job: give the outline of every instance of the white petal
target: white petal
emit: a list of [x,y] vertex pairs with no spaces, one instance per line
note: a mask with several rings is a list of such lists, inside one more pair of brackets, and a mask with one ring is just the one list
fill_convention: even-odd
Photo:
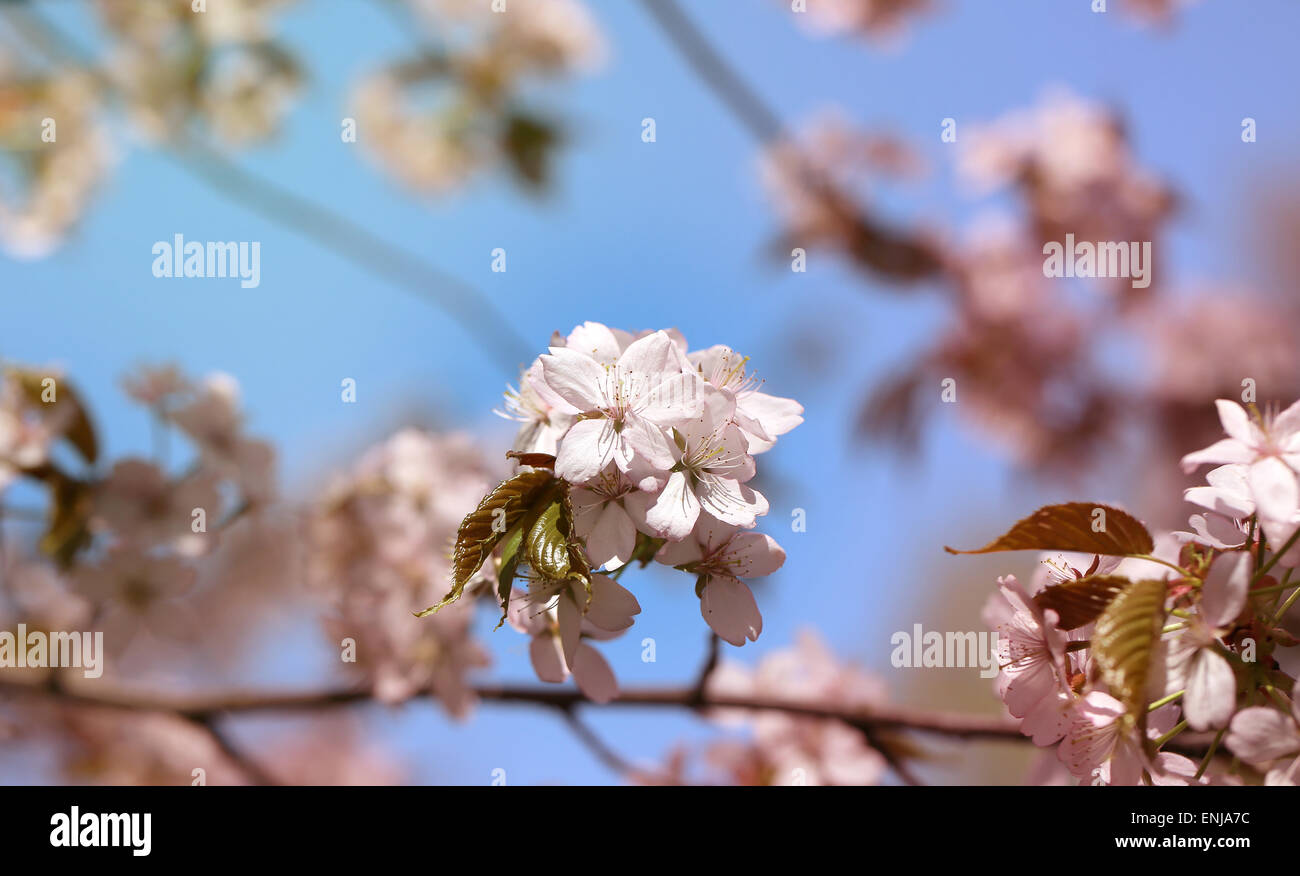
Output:
[[555,467],[556,475],[572,483],[584,483],[591,480],[613,459],[618,437],[614,430],[612,422],[606,419],[580,420],[571,427],[562,440]]
[[646,517],[647,524],[659,535],[672,541],[681,541],[691,534],[700,513],[700,502],[690,489],[685,475],[680,472],[674,472],[652,506],[647,510]]
[[550,354],[541,356],[545,382],[555,393],[581,411],[590,411],[605,408],[607,401],[604,390],[607,382],[607,370],[589,356],[567,348],[554,348]]

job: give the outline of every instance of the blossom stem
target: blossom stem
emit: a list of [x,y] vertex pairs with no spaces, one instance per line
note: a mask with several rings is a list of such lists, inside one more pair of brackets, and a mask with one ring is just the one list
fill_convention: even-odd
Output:
[[1153,711],[1161,707],[1177,700],[1185,694],[1185,688],[1151,703],[1148,707],[1148,711]]
[[[1300,527],[1295,531],[1280,549],[1274,551],[1273,555],[1266,564],[1259,568],[1252,583],[1256,583],[1264,577],[1277,563],[1296,543],[1300,536]],[[1260,544],[1260,555],[1262,559],[1264,539],[1261,533]]]
[[1300,588],[1296,588],[1282,604],[1274,615],[1273,624],[1279,624],[1286,613],[1300,596]]
[[1215,754],[1221,741],[1227,730],[1227,727],[1220,729],[1212,741],[1207,751],[1205,756],[1202,760],[1195,775],[1195,779],[1199,780],[1204,774]]
[[1187,576],[1188,572],[1180,566],[1174,563],[1162,559],[1149,554],[1133,555],[1133,558],[1152,562],[1163,565],[1181,573],[1183,576]]
[[1188,725],[1186,721],[1182,720],[1168,732],[1156,739],[1154,745],[1156,749],[1160,749],[1165,744],[1186,729]]

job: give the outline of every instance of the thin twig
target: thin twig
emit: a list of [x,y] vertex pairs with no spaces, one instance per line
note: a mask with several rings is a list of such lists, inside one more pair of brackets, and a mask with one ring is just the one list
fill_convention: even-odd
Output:
[[720,639],[718,635],[710,631],[708,642],[708,647],[706,659],[699,672],[693,688],[693,703],[698,706],[705,702],[708,682],[719,661]]
[[191,718],[190,723],[202,730],[211,738],[221,752],[254,784],[266,786],[281,784],[267,772],[249,755],[238,746],[220,724],[220,720],[213,714],[200,719]]
[[574,709],[570,708],[558,709],[575,735],[599,760],[612,770],[622,776],[629,776],[638,772],[637,768],[615,751],[579,717]]

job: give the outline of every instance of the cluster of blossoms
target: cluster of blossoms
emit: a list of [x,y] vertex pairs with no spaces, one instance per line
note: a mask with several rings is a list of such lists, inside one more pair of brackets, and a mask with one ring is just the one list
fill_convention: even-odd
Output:
[[[965,122],[954,132],[955,175],[973,197],[999,196],[978,211],[971,226],[940,235],[910,230],[871,234],[853,196],[862,176],[904,181],[917,163],[882,146],[883,137],[839,126],[836,137],[814,128],[796,151],[811,168],[829,167],[813,177],[835,183],[820,191],[797,173],[767,174],[787,229],[785,243],[792,247],[827,246],[887,277],[912,277],[901,267],[925,268],[949,296],[952,314],[931,345],[873,391],[861,417],[865,432],[896,439],[904,447],[915,445],[926,415],[941,406],[937,386],[952,378],[960,415],[1031,471],[1047,474],[1071,473],[1092,462],[1120,431],[1132,428],[1134,409],[1143,412],[1139,425],[1150,446],[1185,452],[1206,442],[1216,427],[1203,402],[1207,396],[1239,393],[1238,375],[1248,375],[1272,397],[1295,397],[1300,381],[1290,364],[1296,340],[1294,303],[1237,287],[1183,287],[1166,268],[1161,240],[1179,201],[1179,192],[1139,159],[1124,118],[1112,107],[1054,88],[1035,104],[985,123]],[[1061,278],[1044,276],[1044,244],[1064,242],[1069,234],[1077,241],[1150,241],[1149,285],[1135,285],[1132,277]],[[1101,354],[1116,339],[1140,352],[1146,381],[1117,380]],[[790,144],[775,148],[768,165],[791,168]],[[1147,492],[1175,494],[1169,483],[1151,483]],[[1162,507],[1152,512],[1163,517],[1176,509]]]
[[[1110,550],[1047,556],[1043,573],[1026,588],[1012,576],[999,579],[1000,595],[991,602],[985,617],[998,628],[1001,663],[996,690],[1037,746],[1056,746],[1059,759],[1077,779],[1107,784],[1264,783],[1295,784],[1300,776],[1300,732],[1295,655],[1286,650],[1300,643],[1284,623],[1300,592],[1300,583],[1290,580],[1300,561],[1300,402],[1275,415],[1220,399],[1217,408],[1227,437],[1182,459],[1186,471],[1211,463],[1206,485],[1187,489],[1185,499],[1203,509],[1190,517],[1190,532],[1171,533],[1144,550],[1132,536],[1141,524],[1111,508],[1111,526],[1123,530]],[[1050,506],[1035,514],[1035,525],[1059,538],[1067,506]],[[1200,764],[1167,747],[1177,737],[1184,749],[1202,752]],[[1235,758],[1231,766],[1212,759],[1220,740]]]
[[[905,29],[910,19],[934,11],[937,5],[933,0],[779,0],[796,13],[795,19],[812,34],[820,36],[863,36],[879,44],[895,40]],[[1190,4],[1194,0],[1114,0],[1125,12],[1141,21],[1168,22],[1178,8]]]
[[449,572],[448,551],[466,508],[472,507],[493,479],[472,438],[462,434],[441,435],[407,428],[366,452],[353,470],[335,478],[311,512],[307,525],[308,579],[316,591],[326,594],[331,606],[323,621],[334,642],[351,639],[355,646],[355,666],[364,672],[377,698],[388,703],[404,700],[418,691],[431,691],[451,714],[462,716],[474,700],[464,679],[467,670],[488,665],[488,656],[471,637],[472,604],[458,603],[421,624],[411,619],[411,606],[428,604],[443,593]]
[[217,374],[196,385],[171,369],[146,371],[126,383],[128,394],[151,410],[160,431],[175,429],[187,437],[195,452],[181,474],[170,474],[160,460],[129,456],[117,460],[102,478],[70,469],[59,446],[66,443],[89,465],[97,462],[97,442],[89,419],[73,389],[55,372],[12,369],[0,378],[0,490],[20,479],[49,492],[49,525],[39,544],[52,563],[7,557],[12,584],[6,594],[16,618],[57,618],[65,628],[92,617],[106,635],[106,647],[120,653],[141,630],[173,641],[191,641],[199,624],[192,592],[199,577],[192,561],[215,550],[225,529],[271,500],[273,453],[269,444],[243,435],[237,388],[229,377]]
[[763,621],[745,579],[769,575],[783,564],[784,552],[771,537],[751,531],[768,508],[767,500],[747,483],[756,475],[755,457],[803,420],[799,403],[767,394],[747,371],[747,360],[723,345],[691,352],[679,331],[648,331],[637,336],[590,321],[551,341],[550,349],[523,372],[519,388],[506,394],[507,415],[522,421],[514,452],[523,462],[552,467],[564,498],[554,512],[571,548],[560,575],[547,575],[532,560],[527,594],[517,590],[508,613],[514,626],[534,637],[532,657],[540,679],[558,681],[571,672],[593,699],[613,696],[612,673],[581,638],[605,638],[625,630],[639,611],[637,600],[614,579],[633,561],[658,561],[694,575],[703,618],[721,638],[736,646],[758,637]]
[[[96,116],[96,94],[90,78],[74,71],[37,69],[21,63],[19,53],[0,39],[0,135],[0,148],[20,157],[17,173],[8,173],[0,187],[0,246],[10,255],[21,258],[38,258],[49,254],[79,218],[110,165],[109,137]],[[42,139],[48,129],[45,119],[55,120],[52,143]]]
[[584,7],[573,0],[534,0],[496,5],[478,0],[414,0],[413,6],[438,41],[412,61],[394,64],[361,80],[352,98],[358,126],[366,132],[364,142],[386,170],[417,191],[437,194],[456,187],[483,168],[504,162],[522,181],[535,185],[545,181],[552,149],[561,136],[544,118],[520,109],[517,95],[537,82],[597,67],[605,53],[600,33]]
[[[63,35],[53,29],[36,37],[0,32],[0,157],[7,171],[0,175],[0,246],[16,257],[43,258],[55,250],[84,215],[119,152],[107,116],[119,110],[137,138],[180,147],[211,139],[236,149],[264,142],[280,130],[301,88],[303,73],[297,57],[276,33],[278,16],[298,0],[96,0],[92,8],[104,35],[97,55],[89,60],[63,56]],[[419,57],[390,65],[358,82],[351,99],[358,137],[388,171],[415,190],[438,193],[459,185],[477,171],[504,163],[528,187],[543,184],[563,134],[545,111],[530,109],[537,83],[597,67],[605,53],[601,33],[578,0],[530,0],[509,3],[486,0],[404,0],[395,11],[428,28]],[[28,17],[27,25],[41,30],[48,27],[39,15]]]
[[164,142],[184,133],[194,120],[228,144],[245,145],[262,140],[275,131],[297,91],[301,75],[291,54],[273,39],[272,15],[297,0],[241,0],[196,4],[190,0],[161,0],[141,4],[128,0],[98,0],[99,10],[113,40],[106,72],[125,103],[131,121],[146,138]]

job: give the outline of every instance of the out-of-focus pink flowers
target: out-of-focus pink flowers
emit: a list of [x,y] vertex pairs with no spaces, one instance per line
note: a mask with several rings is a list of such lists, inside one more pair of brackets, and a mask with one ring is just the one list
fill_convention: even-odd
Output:
[[488,656],[472,635],[473,604],[457,605],[417,623],[411,613],[441,595],[449,570],[449,550],[461,517],[473,507],[492,476],[472,439],[464,435],[438,435],[407,428],[365,453],[353,472],[337,477],[320,500],[308,523],[309,575],[314,585],[335,607],[326,624],[337,645],[349,639],[355,644],[351,661],[368,676],[378,697],[397,702],[430,688],[451,714],[463,714],[474,701],[464,676],[471,670],[488,664]]
[[864,36],[878,43],[896,38],[901,34],[910,18],[933,9],[933,0],[807,0],[794,17],[810,32],[817,35],[841,35]]
[[540,115],[521,109],[519,95],[537,90],[538,84],[598,68],[606,54],[601,33],[583,5],[573,0],[538,0],[504,5],[499,11],[473,0],[412,0],[415,13],[428,22],[430,48],[412,60],[392,64],[360,80],[351,97],[358,129],[366,132],[362,140],[386,170],[417,191],[435,194],[458,188],[480,170],[504,163],[523,181],[534,186],[546,183],[550,153],[560,138],[557,129]]
[[[752,739],[725,740],[709,747],[707,757],[729,780],[746,784],[864,785],[877,783],[885,768],[885,759],[867,743],[861,731],[836,720],[762,710],[741,712],[733,710],[720,710],[726,722],[750,729]],[[721,663],[709,681],[708,692],[713,695],[752,698],[850,711],[880,704],[886,699],[883,683],[854,666],[838,661],[813,632],[802,632],[795,647],[766,655],[753,670],[732,662]]]

